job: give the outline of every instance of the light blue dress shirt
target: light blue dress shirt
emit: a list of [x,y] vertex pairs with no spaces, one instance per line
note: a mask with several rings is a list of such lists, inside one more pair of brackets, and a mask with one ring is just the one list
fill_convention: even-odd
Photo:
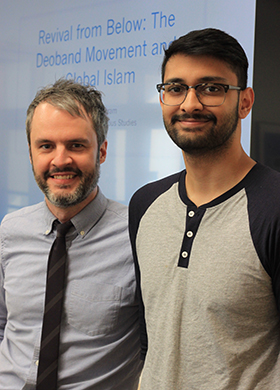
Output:
[[[67,281],[61,336],[59,371],[59,389],[130,390],[136,390],[142,365],[139,356],[138,305],[135,299],[134,268],[129,241],[127,226],[127,207],[105,198],[100,190],[93,201],[71,220],[74,226],[67,235],[68,260]],[[0,323],[0,389],[11,390],[31,390],[35,389],[44,305],[47,263],[50,249],[55,237],[55,218],[48,208],[45,201],[7,215],[3,220],[1,226]]]

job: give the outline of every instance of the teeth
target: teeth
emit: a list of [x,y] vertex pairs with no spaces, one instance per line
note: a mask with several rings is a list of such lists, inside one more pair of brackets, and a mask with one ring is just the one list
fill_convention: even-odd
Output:
[[71,179],[75,176],[73,175],[54,175],[54,178],[57,179]]

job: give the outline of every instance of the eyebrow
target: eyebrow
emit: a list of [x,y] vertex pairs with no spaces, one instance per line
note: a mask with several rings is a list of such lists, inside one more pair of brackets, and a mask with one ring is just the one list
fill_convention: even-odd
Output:
[[[90,141],[86,138],[76,138],[67,140],[66,139],[66,143],[79,143],[88,144],[89,142]],[[35,145],[39,145],[43,143],[53,143],[55,142],[49,139],[42,139],[44,138],[35,140]]]
[[52,142],[48,139],[37,139],[34,141],[35,145],[38,145],[43,143],[47,143]]
[[[228,83],[228,80],[220,76],[206,76],[199,79],[198,80],[197,84],[201,83],[214,82],[219,82]],[[165,83],[180,83],[185,84],[184,80],[182,78],[178,78],[174,77],[166,80]]]

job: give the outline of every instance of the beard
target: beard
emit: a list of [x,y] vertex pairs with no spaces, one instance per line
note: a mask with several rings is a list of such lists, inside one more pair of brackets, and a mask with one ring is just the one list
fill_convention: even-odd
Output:
[[[78,204],[85,200],[96,187],[97,186],[100,174],[100,165],[99,160],[96,163],[95,168],[91,172],[83,173],[80,169],[66,168],[62,170],[56,169],[51,172],[47,171],[44,173],[43,178],[36,174],[32,163],[32,167],[35,179],[39,187],[49,201],[51,203],[55,206],[62,208],[67,208]],[[47,183],[47,180],[51,175],[62,172],[67,172],[67,171],[75,173],[81,179],[80,183],[73,193],[69,193],[56,195],[50,189]],[[68,185],[63,185],[65,186],[60,186],[61,189],[67,189]]]
[[[186,153],[195,156],[202,156],[206,154],[225,150],[230,145],[230,141],[237,128],[238,120],[238,103],[233,111],[224,117],[223,121],[219,124],[217,124],[217,117],[213,114],[204,115],[202,114],[196,113],[192,115],[187,114],[179,115],[174,115],[171,119],[171,123],[167,123],[167,119],[163,118],[165,127],[170,137],[176,145]],[[212,121],[212,126],[207,130],[198,127],[195,129],[186,127],[184,130],[177,129],[175,125],[177,121],[191,118],[197,120],[203,120]],[[196,136],[188,137],[188,133],[197,133]]]

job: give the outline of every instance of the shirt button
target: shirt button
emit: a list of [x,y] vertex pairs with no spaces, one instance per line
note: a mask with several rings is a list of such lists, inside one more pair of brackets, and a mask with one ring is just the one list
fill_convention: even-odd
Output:
[[50,231],[48,229],[47,231],[46,229],[45,234],[48,235]]
[[181,255],[183,258],[187,258],[188,256],[188,252],[184,251],[183,251]]
[[35,363],[36,366],[40,365],[39,364],[39,360],[36,360]]
[[193,236],[193,232],[192,231],[188,231],[187,234],[186,234],[188,238],[194,237]]
[[188,213],[189,217],[193,217],[195,214],[195,212],[193,211],[191,211]]
[[82,230],[81,232],[80,232],[81,237],[82,236],[86,233]]

